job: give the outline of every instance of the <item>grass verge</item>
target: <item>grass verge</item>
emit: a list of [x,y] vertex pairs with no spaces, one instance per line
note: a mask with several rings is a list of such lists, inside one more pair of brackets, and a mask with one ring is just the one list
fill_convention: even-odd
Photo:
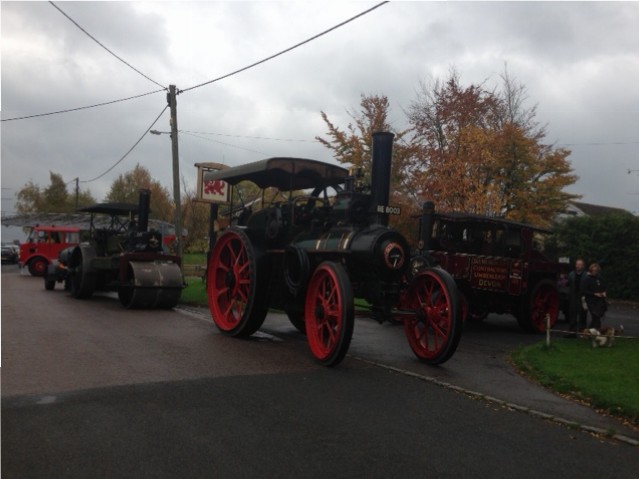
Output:
[[182,291],[180,299],[180,303],[205,307],[208,307],[207,295],[205,282],[201,278],[195,277],[185,277],[186,286]]
[[511,355],[513,363],[524,373],[534,378],[541,384],[557,392],[585,402],[608,413],[625,419],[634,425],[639,427],[639,345],[633,340],[618,339],[612,348],[592,348],[590,341],[565,339],[556,339],[549,348],[543,343],[539,343],[519,349]]
[[182,257],[183,264],[192,264],[197,265],[195,264],[206,265],[206,253],[185,253]]

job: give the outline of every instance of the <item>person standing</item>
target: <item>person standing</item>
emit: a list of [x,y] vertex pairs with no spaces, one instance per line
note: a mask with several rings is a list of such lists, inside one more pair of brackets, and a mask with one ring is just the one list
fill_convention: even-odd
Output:
[[598,263],[592,263],[582,285],[582,293],[585,297],[586,303],[591,316],[590,328],[601,329],[601,321],[607,309],[606,292],[606,287],[600,274],[602,269]]
[[581,300],[582,294],[582,282],[586,279],[585,262],[581,257],[575,260],[575,269],[569,273],[568,277],[569,293],[569,307],[568,311],[569,317],[569,333],[564,337],[571,338],[577,338],[577,332],[586,328],[587,322],[587,311],[583,308]]

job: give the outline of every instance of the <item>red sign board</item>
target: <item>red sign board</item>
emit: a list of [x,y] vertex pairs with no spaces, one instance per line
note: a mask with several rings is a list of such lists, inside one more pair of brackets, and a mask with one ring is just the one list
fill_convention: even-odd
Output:
[[224,181],[214,178],[215,172],[228,167],[215,163],[201,163],[196,165],[198,169],[197,198],[201,201],[212,203],[230,203],[231,188],[229,184]]

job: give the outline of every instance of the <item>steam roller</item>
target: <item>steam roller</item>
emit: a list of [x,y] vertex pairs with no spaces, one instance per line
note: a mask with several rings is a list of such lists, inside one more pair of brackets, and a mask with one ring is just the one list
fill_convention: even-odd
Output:
[[180,266],[180,257],[164,253],[162,233],[148,229],[148,218],[150,210],[150,190],[141,190],[139,204],[109,203],[98,204],[80,210],[91,214],[91,218],[88,242],[84,242],[74,248],[69,261],[70,288],[72,296],[78,299],[87,299],[96,291],[116,291],[121,304],[126,308],[156,308],[169,309],[175,307],[179,301],[184,284]]

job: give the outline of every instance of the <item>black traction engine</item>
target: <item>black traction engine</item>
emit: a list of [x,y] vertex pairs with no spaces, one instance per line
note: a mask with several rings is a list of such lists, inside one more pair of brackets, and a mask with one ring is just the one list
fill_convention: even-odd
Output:
[[206,179],[225,181],[233,186],[245,180],[252,182],[262,189],[261,208],[252,211],[255,205],[229,208],[231,226],[220,234],[209,256],[207,272],[207,289],[210,309],[214,322],[222,332],[231,336],[249,336],[260,328],[270,307],[285,311],[293,325],[306,335],[312,355],[324,365],[331,366],[340,362],[347,352],[353,332],[356,300],[359,308],[379,321],[389,320],[403,323],[410,346],[419,358],[430,364],[440,364],[452,356],[460,339],[462,322],[457,289],[451,275],[440,269],[428,268],[419,251],[412,255],[407,239],[387,225],[389,214],[400,214],[399,209],[388,204],[393,138],[393,133],[380,132],[373,135],[371,185],[362,185],[361,180],[342,167],[313,160],[293,158],[273,158],[216,172]]

